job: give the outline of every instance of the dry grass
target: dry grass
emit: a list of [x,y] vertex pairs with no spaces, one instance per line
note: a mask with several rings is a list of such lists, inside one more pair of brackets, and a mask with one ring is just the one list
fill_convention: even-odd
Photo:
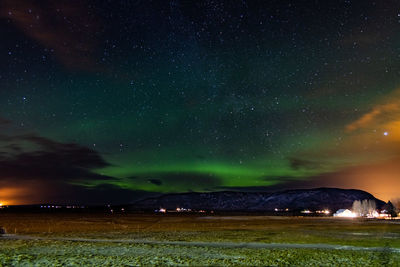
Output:
[[217,241],[283,243],[327,243],[349,245],[372,246],[383,246],[400,247],[400,226],[399,221],[384,221],[304,217],[306,218],[292,217],[243,216],[213,216],[179,215],[111,214],[75,214],[50,213],[46,214],[0,214],[0,225],[4,227],[8,233],[13,233],[26,235],[65,236],[107,238],[137,238],[157,240],[206,241]]
[[400,248],[400,222],[357,220],[343,220],[332,218],[308,218],[253,216],[206,216],[182,215],[92,214],[64,214],[60,213],[36,214],[11,214],[0,213],[0,224],[10,233],[34,236],[90,238],[171,241],[247,242],[270,243],[321,243],[360,246],[383,247],[383,251],[360,251],[329,249],[258,249],[176,245],[158,243],[146,244],[142,243],[100,242],[79,242],[60,239],[32,240],[1,240],[0,253],[0,266],[83,266],[123,266],[158,265],[235,266],[239,265],[264,266],[396,266],[400,259],[400,253],[392,252],[391,248]]

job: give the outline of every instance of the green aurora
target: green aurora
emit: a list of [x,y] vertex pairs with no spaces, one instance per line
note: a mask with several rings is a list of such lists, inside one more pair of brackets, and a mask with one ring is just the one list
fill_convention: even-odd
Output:
[[[0,28],[7,36],[0,47],[0,117],[12,122],[1,124],[2,135],[11,136],[35,135],[63,144],[74,144],[90,149],[102,159],[104,163],[76,168],[89,173],[73,179],[66,178],[59,183],[90,190],[105,186],[134,192],[139,191],[154,193],[231,190],[271,190],[290,188],[292,184],[308,186],[335,185],[334,181],[321,183],[322,176],[385,158],[392,154],[357,153],[357,149],[349,148],[359,133],[346,131],[346,127],[367,113],[398,88],[400,81],[399,21],[394,2],[376,3],[369,1],[337,1],[335,10],[330,3],[310,4],[289,1],[246,3],[221,1],[221,5],[209,2],[191,4],[184,1],[168,1],[149,4],[139,1],[129,4],[118,0],[111,6],[104,0],[91,5],[75,4],[76,15],[69,14],[66,1],[43,7],[25,0],[18,5],[9,0],[0,5]],[[13,141],[3,137],[4,151],[11,153],[7,145],[19,146],[12,154],[38,151],[37,144],[30,141]],[[35,20],[25,13],[29,5],[40,18]],[[10,182],[3,176],[3,186],[16,187],[17,182]],[[61,10],[70,22],[59,19],[57,10]],[[57,22],[52,27],[46,23],[53,20]],[[83,19],[78,14],[91,14]],[[387,129],[376,129],[380,134]],[[77,29],[70,29],[71,22]]]

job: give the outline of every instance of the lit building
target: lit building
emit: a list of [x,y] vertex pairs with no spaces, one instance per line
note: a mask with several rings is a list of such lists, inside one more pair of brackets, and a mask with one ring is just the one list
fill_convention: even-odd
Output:
[[340,209],[336,211],[333,215],[335,217],[352,218],[357,217],[357,215],[351,211],[347,209]]

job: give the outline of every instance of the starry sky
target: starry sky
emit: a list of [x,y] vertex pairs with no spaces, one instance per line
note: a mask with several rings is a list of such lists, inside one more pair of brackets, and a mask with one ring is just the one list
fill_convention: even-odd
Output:
[[293,188],[334,187],[363,189],[386,201],[399,197],[400,176],[400,2],[395,0],[375,1],[320,1],[208,0],[200,1],[178,0],[122,0],[104,1],[1,0],[0,6],[0,202],[7,204],[22,204],[50,202],[95,204],[108,203],[129,203],[138,199],[163,193],[235,190],[240,191],[273,191]]

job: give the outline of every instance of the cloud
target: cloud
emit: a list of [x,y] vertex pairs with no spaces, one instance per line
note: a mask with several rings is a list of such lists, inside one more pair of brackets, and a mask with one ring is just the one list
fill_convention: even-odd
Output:
[[163,182],[161,180],[157,179],[150,179],[147,181],[151,182],[151,183],[159,186],[163,184]]
[[0,128],[2,126],[9,125],[11,122],[8,120],[4,118],[0,117]]
[[319,169],[321,168],[323,164],[319,161],[306,159],[302,159],[294,157],[290,157],[288,158],[290,166],[290,167],[295,170],[304,169]]
[[[94,170],[112,166],[97,151],[75,143],[62,143],[30,132],[12,136],[0,133],[0,202],[8,204],[26,204],[50,202],[64,204],[70,203],[84,204],[127,203],[139,198],[152,195],[152,193],[136,190],[124,189],[111,184],[117,180],[113,177],[97,174]],[[2,119],[8,127],[4,129],[12,128],[12,122]],[[89,183],[94,183],[91,187],[79,185]]]
[[389,103],[381,105],[378,105],[369,112],[363,115],[362,117],[346,126],[346,129],[349,133],[358,129],[369,128],[377,128],[381,124],[391,122],[390,120],[393,119],[396,121],[400,121],[400,117],[393,118],[393,114],[400,114],[400,100],[399,103]]
[[400,154],[400,89],[398,89],[379,100],[375,104],[369,111],[362,115],[357,119],[345,125],[337,125],[338,129],[343,129],[342,133],[338,133],[337,137],[328,138],[319,144],[318,148],[311,149],[300,151],[289,157],[289,162],[293,169],[300,168],[313,168],[334,166],[338,167],[365,163],[367,161],[380,161],[399,156]]
[[135,174],[134,176],[130,176],[125,179],[129,180],[133,180],[135,187],[151,191],[174,192],[197,191],[207,191],[212,190],[222,185],[222,181],[218,176],[210,174],[206,174],[194,172],[150,172],[148,173]]
[[[364,114],[358,119],[346,125],[345,129],[348,134],[353,134],[352,137],[353,141],[362,140],[366,141],[367,137],[376,132],[380,135],[386,132],[386,137],[385,139],[386,143],[400,142],[400,89],[397,89],[380,100],[375,105],[371,110]],[[375,142],[376,140],[370,140],[369,141]]]
[[[0,142],[7,142],[11,140],[13,143],[3,147],[3,154],[0,155],[0,180],[13,178],[19,180],[33,179],[40,180],[59,180],[65,182],[77,181],[89,179],[98,180],[108,180],[113,178],[94,173],[90,170],[110,166],[96,151],[80,145],[71,143],[64,143],[58,142],[32,134],[12,137],[0,137]],[[25,147],[30,149],[23,149]]]
[[397,89],[380,100],[367,112],[358,119],[345,126],[345,138],[343,139],[342,150],[348,154],[350,153],[360,156],[368,156],[378,161],[400,156],[400,89]]
[[67,67],[73,69],[93,70],[97,69],[94,54],[96,43],[94,34],[99,28],[99,24],[94,16],[92,16],[85,5],[85,1],[74,1],[60,0],[56,1],[48,0],[37,1],[31,0],[21,0],[17,1],[11,0],[2,0],[0,3],[0,16],[9,19],[14,25],[28,36],[54,52],[59,61]]

